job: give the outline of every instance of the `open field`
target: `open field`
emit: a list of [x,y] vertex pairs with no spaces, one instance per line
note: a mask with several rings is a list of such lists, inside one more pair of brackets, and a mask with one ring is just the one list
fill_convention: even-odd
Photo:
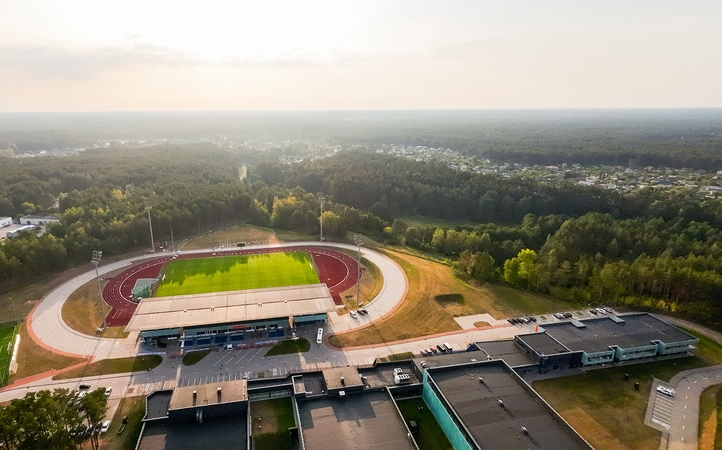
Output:
[[[329,344],[339,347],[346,347],[394,341],[460,329],[453,317],[483,313],[488,313],[497,318],[520,314],[528,314],[530,309],[537,310],[541,309],[546,312],[573,308],[568,303],[523,292],[519,294],[542,302],[542,306],[528,305],[524,302],[516,302],[510,305],[505,298],[496,294],[497,290],[508,297],[508,291],[495,286],[484,285],[479,287],[454,276],[451,267],[415,256],[390,250],[379,250],[396,261],[404,270],[409,281],[409,290],[405,299],[396,310],[388,317],[360,330],[329,337]],[[438,301],[436,296],[441,296],[442,301]],[[454,301],[443,301],[446,298]]]
[[253,434],[253,438],[256,450],[291,450],[290,440],[288,429],[295,426],[295,422],[291,402],[289,398],[277,398],[268,400],[253,402],[250,406],[250,413],[252,414]]
[[17,324],[12,323],[0,325],[0,386],[4,385],[8,382],[10,362],[12,354],[12,344],[17,333]]
[[17,373],[11,377],[10,382],[26,377],[48,371],[54,369],[58,370],[84,361],[84,358],[76,358],[57,354],[49,351],[39,346],[32,340],[27,332],[26,324],[24,321],[19,328],[20,340],[17,357],[18,369]]
[[126,373],[149,370],[160,365],[162,361],[162,357],[158,355],[143,356],[102,360],[55,375],[52,380],[58,380],[82,377],[103,375],[119,373]]
[[419,428],[419,432],[414,438],[420,450],[449,450],[453,449],[446,436],[433,415],[421,397],[416,397],[408,399],[398,400],[396,402],[403,417],[407,422],[412,420],[416,422]]
[[155,296],[169,296],[273,287],[288,286],[319,283],[319,279],[309,254],[302,252],[290,252],[288,253],[272,253],[253,255],[231,256],[222,256],[207,258],[182,259],[171,261],[165,271],[165,278],[157,289]]
[[[722,363],[722,347],[713,341],[690,330],[686,330],[701,339],[696,352],[697,356],[621,366],[605,369],[591,370],[585,374],[537,381],[532,386],[586,439],[598,450],[614,449],[657,450],[660,444],[660,433],[644,424],[644,417],[652,384],[652,377],[667,381],[679,371]],[[640,382],[640,390],[636,391],[633,387],[635,381]],[[625,372],[630,375],[630,381],[623,381]]]
[[[121,339],[125,338],[129,334],[124,331],[124,327],[110,327],[103,331],[98,331],[98,327],[102,325],[103,320],[103,316],[101,312],[101,305],[98,296],[97,280],[92,280],[82,286],[70,295],[66,302],[63,304],[61,312],[63,319],[68,326],[74,330],[84,334],[89,335],[106,338],[116,338]],[[110,312],[111,307],[104,303],[103,304],[104,311],[106,315]]]

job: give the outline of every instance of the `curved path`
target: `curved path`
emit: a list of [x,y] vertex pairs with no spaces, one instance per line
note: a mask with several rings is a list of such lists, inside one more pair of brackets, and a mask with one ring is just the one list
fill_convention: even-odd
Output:
[[[131,356],[137,352],[137,334],[132,334],[125,340],[92,337],[73,330],[63,321],[61,311],[63,304],[74,291],[95,277],[95,271],[92,270],[76,277],[47,294],[28,316],[28,330],[44,347],[61,353],[92,357],[96,359]],[[383,285],[380,292],[375,299],[365,306],[369,313],[360,320],[352,320],[349,315],[333,318],[333,330],[344,331],[366,325],[370,321],[380,318],[393,310],[404,298],[407,287],[407,281],[403,270],[392,260],[372,250],[362,248],[362,256],[377,266],[383,275]],[[358,247],[347,244],[312,242],[297,242],[292,244],[277,244],[249,246],[248,250],[273,249],[304,246],[338,248],[355,251]],[[158,259],[158,254],[142,258],[133,258],[98,267],[98,272],[102,275],[151,259]],[[184,251],[182,254],[197,254],[208,253],[208,250]],[[229,248],[228,253],[238,250]]]

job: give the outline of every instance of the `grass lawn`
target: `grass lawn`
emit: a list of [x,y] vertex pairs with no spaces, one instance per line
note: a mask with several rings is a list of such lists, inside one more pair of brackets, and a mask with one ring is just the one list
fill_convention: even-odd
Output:
[[718,449],[722,448],[722,389],[717,391],[716,398],[717,414],[716,433],[714,443],[714,449]]
[[0,325],[0,386],[4,386],[8,381],[10,360],[12,355],[14,337],[17,333],[18,326],[14,323]]
[[222,256],[207,258],[179,259],[169,263],[164,273],[165,278],[157,289],[155,296],[168,296],[272,287],[288,286],[319,283],[319,279],[310,257],[306,252],[290,252],[235,256]]
[[143,371],[157,367],[162,361],[162,357],[158,355],[149,355],[145,356],[101,360],[54,376],[52,380],[60,380],[80,377],[95,376],[119,373],[125,373]]
[[[537,381],[532,385],[591,445],[600,450],[611,449],[658,450],[660,443],[660,433],[643,423],[653,377],[667,381],[680,371],[722,363],[722,347],[713,341],[690,330],[685,330],[701,339],[694,357],[619,366],[613,368],[593,370],[581,375]],[[633,387],[635,381],[640,382],[640,391],[635,391]],[[630,381],[622,381],[625,373],[630,375]]]
[[183,365],[188,366],[194,365],[201,360],[211,352],[211,350],[204,350],[200,351],[185,353],[182,359]]
[[[573,308],[572,304],[500,286],[485,285],[481,286],[471,284],[455,276],[449,266],[404,253],[377,249],[396,261],[405,272],[409,282],[409,290],[405,299],[392,315],[365,328],[353,332],[329,336],[329,343],[337,347],[345,347],[383,343],[460,329],[459,325],[454,321],[454,317],[483,313],[488,313],[497,318],[501,318],[512,315],[527,314],[532,310],[541,309],[545,312],[569,309]],[[516,301],[508,303],[512,292],[519,292],[521,296],[529,298],[530,304]],[[541,307],[531,304],[534,300],[542,303]]]
[[[699,422],[699,434],[698,449],[703,450],[711,450],[722,447],[715,447],[715,440],[718,433],[718,418],[720,414],[718,403],[718,398],[722,401],[722,386],[716,385],[704,390],[700,397]],[[719,443],[722,444],[722,438]]]
[[411,420],[415,421],[419,428],[419,432],[414,438],[420,450],[452,450],[453,448],[433,415],[421,397],[416,397],[408,399],[398,400],[396,402],[403,417],[407,422]]
[[296,339],[291,339],[280,342],[270,349],[264,356],[273,356],[287,354],[292,354],[309,351],[311,344],[307,339],[301,337]]
[[49,351],[38,345],[32,340],[27,332],[26,325],[23,321],[19,329],[20,342],[16,359],[18,366],[18,370],[16,374],[11,377],[10,381],[12,381],[53,369],[61,369],[84,361],[84,358],[76,358],[57,354]]
[[[134,450],[141,430],[142,425],[141,421],[145,413],[145,404],[143,396],[135,396],[133,397],[126,397],[122,399],[118,408],[111,422],[111,426],[108,432],[102,435],[100,442],[100,450]],[[123,416],[128,416],[128,423],[123,433],[117,434],[118,427],[121,425]]]
[[[73,329],[84,334],[89,335],[107,338],[117,338],[121,339],[125,338],[129,334],[124,331],[124,327],[111,327],[102,332],[98,332],[97,329],[103,322],[103,317],[98,297],[97,280],[92,280],[81,287],[71,294],[62,307],[61,313],[64,321]],[[103,305],[105,314],[109,313],[111,308],[106,304]]]
[[252,415],[252,432],[256,450],[291,450],[290,439],[288,430],[292,427],[296,426],[290,398],[278,398],[263,401],[253,402],[250,407],[250,412]]

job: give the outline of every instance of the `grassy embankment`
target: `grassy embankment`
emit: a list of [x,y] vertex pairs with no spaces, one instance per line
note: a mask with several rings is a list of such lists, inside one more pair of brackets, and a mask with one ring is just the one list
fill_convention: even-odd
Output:
[[562,301],[498,285],[475,285],[455,276],[449,266],[415,256],[391,250],[379,250],[397,262],[405,272],[409,282],[409,290],[405,299],[394,313],[386,318],[360,330],[329,337],[329,344],[339,347],[346,347],[394,341],[460,329],[459,325],[454,321],[454,317],[484,313],[488,313],[497,318],[521,314],[537,314],[570,309],[573,305]]
[[26,325],[24,321],[19,328],[20,340],[17,357],[18,368],[17,373],[10,377],[10,382],[12,382],[33,375],[45,372],[53,369],[58,370],[85,361],[85,359],[66,356],[57,354],[45,349],[37,344],[32,340],[27,332]]
[[52,378],[58,380],[82,377],[95,376],[120,373],[128,373],[148,370],[156,367],[161,364],[163,358],[158,355],[149,355],[145,356],[101,360],[69,371],[58,374]]
[[[364,304],[368,303],[378,295],[383,285],[383,275],[378,267],[365,258],[361,258],[360,263],[362,270],[361,280],[359,284],[359,295],[360,301]],[[359,309],[356,299],[357,289],[355,285],[353,287],[339,294],[345,306],[345,310],[338,310],[338,314],[345,314],[349,311]],[[343,252],[349,254],[352,252]]]
[[[142,423],[141,421],[145,413],[145,396],[134,396],[121,399],[120,404],[111,422],[110,430],[101,436],[100,443],[100,450],[134,450],[141,431]],[[128,416],[128,423],[122,433],[118,434],[117,432],[122,423],[122,417]]]
[[[128,335],[122,326],[110,327],[103,331],[98,331],[98,327],[103,323],[103,312],[107,315],[110,311],[110,306],[103,304],[104,311],[101,313],[101,304],[98,297],[98,288],[96,280],[92,280],[82,286],[70,295],[67,300],[63,305],[61,312],[63,319],[72,329],[84,334],[89,335],[106,338],[124,339]],[[112,276],[112,273],[106,276]]]
[[[699,338],[700,342],[694,356],[684,358],[618,366],[611,368],[592,370],[584,374],[538,381],[533,383],[533,387],[586,439],[598,450],[612,449],[657,450],[660,444],[660,433],[644,424],[644,417],[654,377],[668,382],[677,372],[722,363],[722,347],[710,339],[692,331],[686,330]],[[634,390],[634,381],[640,382],[640,390]],[[625,373],[630,375],[630,381],[623,381]]]

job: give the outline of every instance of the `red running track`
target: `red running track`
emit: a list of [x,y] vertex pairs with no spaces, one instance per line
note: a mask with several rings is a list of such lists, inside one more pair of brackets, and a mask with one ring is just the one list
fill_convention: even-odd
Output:
[[[352,287],[356,283],[358,267],[355,260],[350,256],[322,247],[295,246],[291,247],[274,248],[255,250],[239,250],[222,252],[220,256],[257,254],[296,251],[307,251],[313,259],[319,273],[320,282],[326,284],[336,304],[341,305],[340,293]],[[106,319],[108,326],[125,326],[129,321],[137,305],[132,299],[132,289],[138,279],[143,278],[157,278],[165,265],[170,259],[170,255],[146,261],[140,264],[133,266],[112,278],[106,285],[103,291],[103,299],[112,309]],[[215,253],[210,251],[202,253],[179,255],[180,259],[207,257],[212,257]]]

